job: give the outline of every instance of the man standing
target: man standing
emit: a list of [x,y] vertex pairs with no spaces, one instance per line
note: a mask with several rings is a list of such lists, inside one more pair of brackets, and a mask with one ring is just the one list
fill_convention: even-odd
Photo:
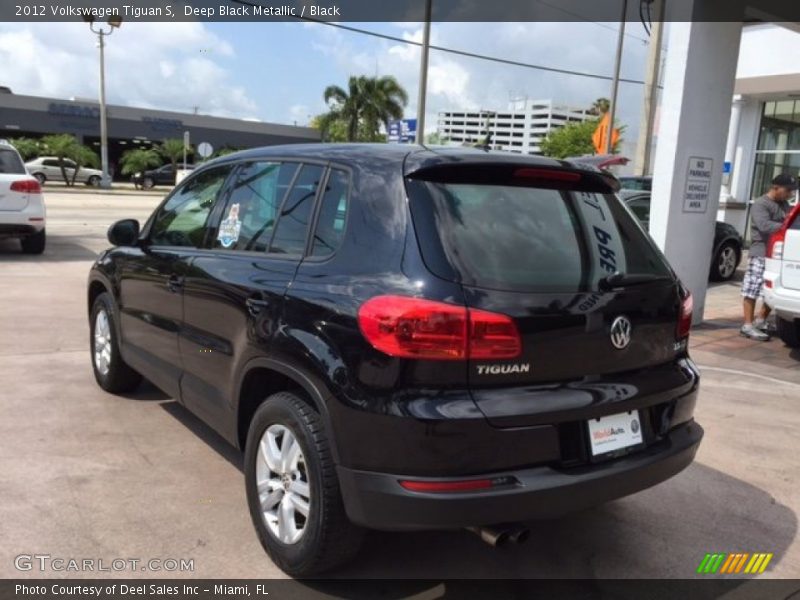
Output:
[[757,341],[768,341],[770,338],[767,332],[767,318],[771,310],[763,301],[758,319],[754,319],[756,302],[762,295],[765,265],[766,245],[772,235],[781,227],[789,208],[788,202],[797,188],[797,179],[787,174],[781,174],[773,179],[769,191],[753,203],[751,214],[751,243],[747,270],[743,281],[742,290],[744,314],[744,324],[739,331],[741,335]]

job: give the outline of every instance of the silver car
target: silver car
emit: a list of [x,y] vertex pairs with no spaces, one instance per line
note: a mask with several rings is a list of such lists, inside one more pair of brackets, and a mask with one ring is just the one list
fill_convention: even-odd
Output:
[[[48,181],[59,181],[63,182],[64,178],[59,161],[57,157],[40,157],[26,163],[25,165],[29,173],[37,179],[43,185]],[[79,167],[75,181],[96,187],[100,185],[102,176],[102,171],[84,167]],[[66,158],[64,160],[64,168],[67,177],[71,182],[77,165],[73,160]]]

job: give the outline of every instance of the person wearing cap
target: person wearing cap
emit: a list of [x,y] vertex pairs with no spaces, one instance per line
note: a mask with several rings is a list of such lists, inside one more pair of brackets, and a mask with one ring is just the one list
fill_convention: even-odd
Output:
[[741,335],[757,341],[768,341],[770,337],[768,331],[767,318],[771,309],[763,302],[757,319],[755,316],[756,301],[762,295],[765,265],[766,245],[771,235],[780,229],[789,210],[789,202],[797,188],[797,178],[785,173],[779,175],[772,180],[770,189],[765,195],[755,200],[751,212],[751,242],[748,265],[742,286],[744,317],[744,323],[740,330]]

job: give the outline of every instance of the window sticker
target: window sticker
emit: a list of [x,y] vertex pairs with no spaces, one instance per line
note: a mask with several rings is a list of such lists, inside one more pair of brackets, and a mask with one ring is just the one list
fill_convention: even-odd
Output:
[[229,248],[237,242],[239,237],[242,223],[239,218],[240,203],[236,203],[231,205],[228,216],[221,222],[218,233],[217,239],[224,248]]

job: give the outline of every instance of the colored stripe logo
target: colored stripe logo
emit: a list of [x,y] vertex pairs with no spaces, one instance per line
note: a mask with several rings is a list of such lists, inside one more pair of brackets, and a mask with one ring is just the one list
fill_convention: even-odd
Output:
[[707,553],[704,557],[697,569],[697,574],[756,574],[764,572],[773,557],[773,553]]

